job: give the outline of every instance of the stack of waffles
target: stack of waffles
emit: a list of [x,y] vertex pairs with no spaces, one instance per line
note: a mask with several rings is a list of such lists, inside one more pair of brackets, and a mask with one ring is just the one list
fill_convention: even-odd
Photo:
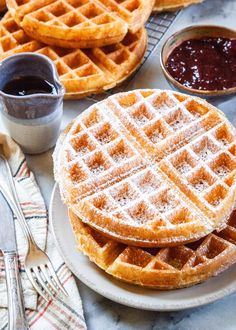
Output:
[[95,93],[99,93],[116,86],[129,77],[141,63],[147,46],[147,35],[144,26],[152,11],[155,0],[40,0],[6,0],[8,11],[0,22],[0,60],[17,53],[24,52],[34,52],[48,56],[56,65],[60,79],[66,90],[65,98],[80,98]]
[[93,262],[110,274],[121,280],[146,287],[162,289],[171,289],[185,287],[204,281],[229,267],[236,261],[236,217],[233,213],[236,201],[236,140],[235,129],[220,111],[201,99],[170,91],[152,90],[136,90],[131,92],[116,94],[101,102],[93,105],[69,125],[59,140],[54,154],[55,176],[60,188],[62,199],[68,207],[70,220],[77,240],[78,248]]

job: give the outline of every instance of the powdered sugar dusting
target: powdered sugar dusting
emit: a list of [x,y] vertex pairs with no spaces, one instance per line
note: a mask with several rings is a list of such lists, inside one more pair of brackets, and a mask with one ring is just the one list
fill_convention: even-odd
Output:
[[204,148],[200,151],[199,156],[203,161],[205,161],[210,158],[211,158],[212,154],[210,150],[206,147]]
[[140,115],[134,117],[134,120],[137,125],[140,126],[144,125],[147,121],[148,123],[148,118],[143,115],[140,114]]
[[201,192],[208,188],[209,186],[208,182],[207,181],[202,179],[203,180],[199,180],[195,185],[194,183],[194,187],[197,191]]
[[222,177],[226,176],[229,172],[229,169],[224,166],[218,166],[215,170],[215,171],[217,174],[218,175],[221,177]]
[[[95,206],[104,213],[107,218],[116,213],[117,226],[114,224],[111,234],[122,228],[122,223],[126,222],[129,226],[131,234],[133,228],[141,227],[147,238],[148,229],[152,235],[158,227],[160,238],[174,240],[166,236],[166,228],[172,228],[177,241],[186,238],[206,234],[206,230],[213,230],[215,225],[204,210],[209,208],[209,202],[212,208],[221,206],[223,198],[204,200],[212,185],[223,184],[226,192],[224,197],[235,188],[234,184],[227,186],[224,182],[233,173],[234,165],[234,156],[228,152],[231,135],[227,132],[228,126],[219,132],[220,123],[224,120],[211,106],[206,112],[198,112],[198,100],[194,100],[192,106],[187,108],[187,102],[193,99],[189,96],[181,96],[173,92],[165,92],[156,90],[149,94],[141,91],[130,92],[126,99],[126,94],[112,97],[93,106],[84,112],[82,116],[77,118],[67,136],[62,148],[71,153],[69,158],[60,160],[64,167],[58,178],[61,189],[70,198],[71,187],[73,187],[73,198],[79,206],[86,199],[88,209],[93,203],[94,197],[104,194],[110,202]],[[184,208],[188,209],[190,213],[189,220],[201,223],[199,232],[184,231],[180,229],[180,225],[184,227],[186,222],[175,221],[174,217],[176,212]],[[224,159],[217,160],[222,153],[221,144],[227,146],[224,150],[227,154]],[[207,172],[201,176],[197,170],[202,166]],[[139,239],[143,240],[142,231],[137,230],[135,235],[140,235]],[[184,184],[187,192],[191,190],[191,196],[187,196],[183,188]],[[175,162],[169,162],[169,157],[175,158]],[[195,174],[195,183],[190,180]],[[178,156],[177,152],[182,152],[182,156]],[[101,227],[105,224],[101,218]],[[205,137],[205,142],[198,141]],[[198,204],[194,201],[194,197],[198,200]],[[88,220],[93,224],[93,218]],[[196,112],[194,108],[194,101],[196,105]],[[57,171],[60,172],[60,164]],[[174,231],[178,228],[178,234]]]
[[153,143],[157,143],[159,141],[164,139],[164,137],[162,133],[163,132],[157,132],[157,131],[153,133],[150,138]]
[[177,168],[177,169],[181,174],[185,174],[191,170],[192,168],[190,164],[186,162],[184,162],[180,164]]

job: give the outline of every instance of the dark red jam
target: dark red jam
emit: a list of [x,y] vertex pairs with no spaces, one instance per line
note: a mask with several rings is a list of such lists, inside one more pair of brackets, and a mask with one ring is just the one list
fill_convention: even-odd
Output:
[[222,37],[215,38],[207,37],[209,38],[195,39],[191,39],[184,42],[174,49],[170,55],[166,63],[166,68],[172,77],[181,84],[189,88],[201,90],[224,90],[229,88],[236,87],[236,39],[232,40],[233,39],[221,38]]

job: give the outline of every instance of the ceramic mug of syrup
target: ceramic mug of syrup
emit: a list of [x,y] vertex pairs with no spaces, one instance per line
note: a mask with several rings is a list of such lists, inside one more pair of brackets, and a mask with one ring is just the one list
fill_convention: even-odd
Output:
[[16,142],[20,144],[24,152],[31,154],[43,153],[54,146],[59,134],[63,111],[63,103],[64,89],[60,82],[56,68],[53,62],[47,57],[41,54],[27,53],[21,53],[7,58],[0,63],[0,96],[2,101],[1,118],[10,135]]

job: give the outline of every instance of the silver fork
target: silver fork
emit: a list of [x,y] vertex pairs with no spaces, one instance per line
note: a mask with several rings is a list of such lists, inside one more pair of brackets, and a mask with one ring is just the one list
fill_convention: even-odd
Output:
[[49,298],[56,299],[56,296],[59,290],[66,296],[68,296],[67,292],[63,287],[57,275],[49,258],[46,253],[41,250],[36,243],[32,235],[29,227],[27,223],[20,205],[16,190],[15,185],[10,167],[6,158],[2,155],[0,155],[0,171],[8,182],[8,187],[5,187],[1,181],[0,187],[18,219],[21,226],[28,241],[28,250],[24,261],[26,273],[33,286],[38,293],[47,301],[49,301]]

